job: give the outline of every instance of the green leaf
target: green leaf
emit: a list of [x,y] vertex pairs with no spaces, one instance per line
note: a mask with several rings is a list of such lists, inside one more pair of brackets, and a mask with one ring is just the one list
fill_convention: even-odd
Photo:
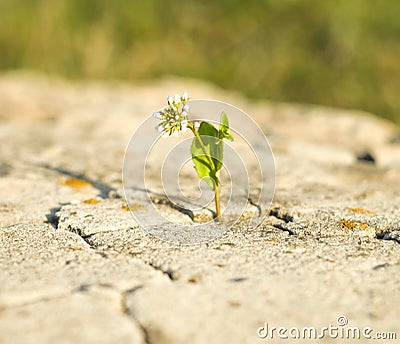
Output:
[[229,128],[229,123],[228,118],[225,112],[222,112],[220,121],[221,123],[221,125],[225,126],[228,130]]
[[234,140],[231,134],[230,134],[228,117],[227,116],[225,112],[222,112],[220,120],[220,126],[218,134],[219,139],[222,140],[225,138],[231,141],[233,141]]
[[219,133],[217,129],[211,124],[207,122],[202,122],[198,130],[198,132],[203,143],[208,156],[211,157],[214,167],[215,171],[220,170],[222,166],[223,156],[223,146],[218,144],[218,137]]
[[196,171],[200,178],[205,180],[212,190],[214,190],[216,185],[220,185],[219,172],[222,166],[223,152],[223,145],[218,144],[219,136],[219,131],[211,124],[206,122],[202,122],[198,130],[199,138],[195,136],[192,142],[191,149],[192,159],[194,163]]

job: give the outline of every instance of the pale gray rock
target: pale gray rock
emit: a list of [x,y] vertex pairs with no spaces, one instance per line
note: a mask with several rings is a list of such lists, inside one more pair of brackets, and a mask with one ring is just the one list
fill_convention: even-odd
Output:
[[74,232],[84,237],[97,233],[118,230],[137,228],[138,226],[128,208],[125,202],[119,199],[117,200],[105,200],[89,199],[81,203],[62,206],[58,212],[55,215],[58,221],[57,229]]
[[[389,122],[361,112],[296,104],[279,104],[249,101],[237,94],[230,94],[205,83],[178,79],[167,80],[133,86],[121,83],[71,83],[30,74],[10,74],[0,75],[0,155],[0,343],[222,343],[253,343],[259,341],[256,330],[267,322],[272,326],[334,326],[339,316],[346,315],[350,326],[370,327],[377,331],[395,331],[399,339],[400,267],[400,153],[399,128]],[[147,194],[137,189],[125,205],[121,174],[125,149],[132,134],[151,113],[165,105],[165,95],[186,89],[192,98],[207,98],[225,101],[245,110],[260,126],[267,136],[275,156],[276,188],[273,204],[256,204],[250,199],[239,205],[239,198],[232,198],[222,230],[198,233],[181,231],[183,225],[190,227],[211,219],[213,205],[188,212],[156,195],[163,188],[157,179],[159,169],[149,166],[149,182],[154,188],[154,210],[161,215],[159,224],[149,232],[140,226],[130,212],[151,219]],[[198,180],[186,175],[183,184],[189,194],[196,191]],[[249,225],[248,218],[256,214],[263,220],[258,227]],[[375,159],[374,163],[358,158],[367,152]],[[244,145],[238,145],[237,151],[247,157]],[[201,244],[186,246],[188,237]],[[157,238],[163,235],[177,240],[163,241]],[[229,198],[223,193],[223,203]]]
[[98,288],[93,290],[83,291],[78,291],[65,295],[48,296],[44,299],[3,310],[0,315],[0,329],[2,342],[7,343],[103,343],[124,343],[128,344],[135,343],[146,343],[146,338],[142,328],[127,315],[119,294],[105,288]]

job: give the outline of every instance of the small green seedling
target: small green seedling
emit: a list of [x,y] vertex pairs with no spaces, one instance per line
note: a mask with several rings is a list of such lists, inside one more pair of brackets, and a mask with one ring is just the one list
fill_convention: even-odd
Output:
[[219,129],[216,129],[213,124],[207,122],[189,121],[188,116],[189,105],[186,91],[182,96],[176,94],[174,97],[170,96],[167,97],[168,106],[162,110],[153,114],[154,117],[161,120],[160,124],[157,126],[157,130],[162,133],[163,138],[171,135],[178,136],[179,131],[191,130],[194,136],[191,146],[191,154],[195,169],[200,179],[204,180],[214,192],[215,208],[216,219],[220,221],[220,171],[223,165],[224,141],[222,140],[227,139],[233,142],[233,138],[230,133],[228,117],[224,111],[221,115]]

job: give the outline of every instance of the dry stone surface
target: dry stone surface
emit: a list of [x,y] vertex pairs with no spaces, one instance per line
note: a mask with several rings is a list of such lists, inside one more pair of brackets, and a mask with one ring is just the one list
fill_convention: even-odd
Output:
[[[72,83],[31,74],[2,74],[0,81],[0,343],[258,343],[257,330],[267,322],[272,327],[336,326],[338,316],[346,316],[350,326],[370,327],[375,331],[396,332],[398,341],[400,334],[400,132],[396,126],[366,113],[298,104],[282,104],[249,101],[238,94],[229,93],[202,82],[175,79],[132,85],[121,83],[78,82]],[[192,98],[207,98],[225,101],[245,110],[260,126],[268,138],[275,156],[276,170],[276,190],[272,205],[249,205],[248,212],[254,212],[260,208],[265,217],[260,227],[250,228],[240,221],[215,240],[197,245],[174,245],[151,236],[135,222],[125,202],[121,178],[122,163],[126,146],[135,130],[153,111],[163,106],[166,94],[187,90]],[[176,222],[174,230],[179,233],[179,223],[188,224],[210,214],[200,212],[190,216],[162,201],[156,207]],[[368,342],[362,339],[348,342]],[[292,342],[310,342],[306,339]]]

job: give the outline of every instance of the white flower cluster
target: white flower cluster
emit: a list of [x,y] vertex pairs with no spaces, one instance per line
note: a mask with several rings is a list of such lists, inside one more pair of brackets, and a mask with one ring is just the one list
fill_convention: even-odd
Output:
[[187,92],[184,92],[181,97],[178,93],[174,97],[170,95],[167,98],[168,106],[162,110],[158,112],[153,113],[153,117],[161,120],[160,124],[156,128],[160,133],[161,131],[163,137],[167,137],[171,135],[178,136],[179,131],[186,131],[188,123],[188,112],[189,108],[188,101],[188,96]]

